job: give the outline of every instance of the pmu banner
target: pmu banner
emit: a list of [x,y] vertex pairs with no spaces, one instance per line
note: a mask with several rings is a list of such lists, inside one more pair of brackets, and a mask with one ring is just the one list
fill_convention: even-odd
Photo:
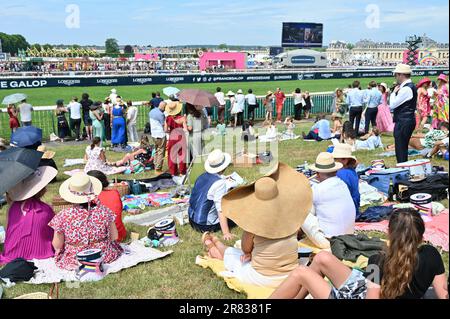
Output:
[[[145,85],[165,85],[219,83],[248,82],[289,81],[319,80],[332,79],[368,78],[387,77],[392,77],[392,70],[383,70],[325,71],[258,73],[248,73],[244,72],[240,73],[204,74],[182,74],[136,75],[109,77],[93,76],[87,77],[83,76],[61,77],[38,77],[0,78],[0,90],[11,89],[39,88],[50,87],[80,87],[103,86],[122,86]],[[426,70],[417,70],[413,72],[413,76],[437,76],[442,73],[448,75],[450,70],[438,69],[428,69]]]

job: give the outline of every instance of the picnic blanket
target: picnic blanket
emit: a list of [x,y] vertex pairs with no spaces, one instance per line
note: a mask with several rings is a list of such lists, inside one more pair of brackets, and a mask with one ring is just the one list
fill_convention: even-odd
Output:
[[[110,264],[105,264],[104,266],[105,276],[111,273],[116,273],[120,271],[134,266],[140,263],[147,262],[168,256],[173,252],[169,251],[162,252],[156,249],[144,247],[140,242],[134,242],[129,245],[121,245],[124,250],[124,254],[115,261]],[[38,269],[32,279],[25,283],[32,284],[42,284],[57,283],[62,281],[73,282],[79,281],[76,276],[76,272],[61,269],[56,266],[53,258],[41,260],[32,260]]]
[[168,192],[155,192],[157,193],[152,193],[137,195],[125,195],[122,199],[123,209],[126,211],[132,209],[143,209],[146,207],[159,207],[176,204],[185,203],[189,201],[189,196],[185,196],[184,198],[171,197],[174,195]]
[[[428,154],[431,150],[432,149],[425,149],[421,151],[420,151],[413,149],[409,149],[408,152],[408,156],[424,156]],[[379,155],[379,156],[384,157],[392,157],[396,156],[395,151],[388,151],[380,154]]]
[[67,167],[80,165],[84,165],[85,163],[84,159],[80,158],[81,159],[65,159],[65,161],[63,167]]
[[[424,220],[425,222],[425,227],[424,240],[432,244],[441,248],[448,253],[449,249],[449,213],[448,209],[441,213],[437,216],[428,217]],[[377,231],[387,233],[389,221],[385,220],[384,221],[373,223],[355,223],[355,230],[360,231]]]

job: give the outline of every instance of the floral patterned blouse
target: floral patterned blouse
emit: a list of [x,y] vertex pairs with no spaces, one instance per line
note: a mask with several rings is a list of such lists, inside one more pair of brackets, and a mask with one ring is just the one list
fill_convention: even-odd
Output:
[[88,249],[101,249],[103,254],[104,263],[110,263],[118,259],[123,251],[119,243],[110,241],[110,224],[115,221],[115,215],[111,210],[102,205],[97,200],[97,206],[93,207],[90,211],[80,206],[75,206],[62,211],[52,219],[49,225],[54,231],[64,235],[65,240],[63,249],[55,256],[56,265],[60,268],[70,270],[75,270],[79,265],[75,254]]

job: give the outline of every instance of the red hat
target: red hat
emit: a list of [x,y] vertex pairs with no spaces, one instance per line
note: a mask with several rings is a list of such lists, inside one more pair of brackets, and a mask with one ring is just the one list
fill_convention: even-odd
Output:
[[444,82],[448,83],[448,80],[446,75],[442,73],[442,74],[439,75],[438,80],[444,81]]
[[423,85],[427,83],[431,83],[431,80],[428,78],[426,77],[419,81],[418,85],[417,83],[417,88],[419,88],[423,86]]

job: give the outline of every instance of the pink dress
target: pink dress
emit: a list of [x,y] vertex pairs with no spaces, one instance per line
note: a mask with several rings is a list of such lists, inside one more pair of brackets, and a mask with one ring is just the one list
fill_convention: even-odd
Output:
[[430,98],[427,91],[422,89],[420,90],[419,91],[418,97],[417,108],[418,112],[422,118],[428,117],[431,113],[431,109]]
[[394,124],[392,115],[388,104],[387,101],[388,94],[384,92],[382,100],[382,104],[378,107],[377,119],[376,117],[377,128],[381,131],[379,132],[393,132],[394,128]]
[[[3,252],[0,256],[0,264],[5,264],[17,258],[22,258],[27,260],[36,259],[46,259],[54,256],[54,251],[52,245],[53,233],[53,229],[47,225],[55,215],[52,208],[38,199],[32,198],[22,202],[13,202],[9,210],[8,217],[8,222]],[[23,203],[23,213],[21,208]]]
[[118,259],[121,255],[123,251],[119,243],[110,241],[110,224],[115,221],[115,215],[111,210],[102,205],[97,201],[98,205],[89,211],[79,206],[77,206],[63,210],[53,218],[49,225],[54,231],[64,235],[65,241],[63,249],[55,256],[55,263],[60,268],[70,270],[75,270],[79,265],[75,254],[88,249],[101,249],[105,263],[110,263]]

